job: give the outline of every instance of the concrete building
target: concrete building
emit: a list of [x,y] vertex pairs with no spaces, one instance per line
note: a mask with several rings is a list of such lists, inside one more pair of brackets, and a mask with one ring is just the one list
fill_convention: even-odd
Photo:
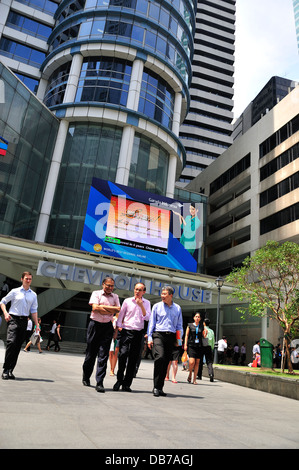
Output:
[[191,191],[202,187],[209,200],[208,218],[207,223],[208,228],[206,244],[206,272],[210,275],[224,275],[230,272],[232,268],[241,264],[245,257],[266,244],[266,240],[288,241],[299,242],[299,172],[299,116],[298,112],[299,96],[299,85],[284,98],[244,134],[238,138],[230,148],[225,152],[187,187]]
[[298,82],[280,77],[274,75],[267,83],[250,104],[249,104],[241,115],[233,124],[233,135],[232,133],[233,140],[237,139],[239,136],[247,132],[250,127],[251,127],[266,114],[289,93],[298,85]]
[[186,165],[176,186],[183,187],[221,155],[233,143],[232,134],[234,81],[235,21],[236,0],[222,0],[202,1],[197,1],[196,28],[194,43],[194,54],[192,64],[192,80],[190,90],[190,107],[189,112],[180,129],[180,137],[186,150]]

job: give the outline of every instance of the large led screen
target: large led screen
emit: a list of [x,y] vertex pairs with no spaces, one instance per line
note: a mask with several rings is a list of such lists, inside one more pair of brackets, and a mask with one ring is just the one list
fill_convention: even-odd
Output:
[[172,268],[196,273],[202,244],[202,203],[197,203],[193,205],[162,196],[146,192],[100,179],[93,178],[88,204],[81,244],[81,250],[144,263],[159,266]]

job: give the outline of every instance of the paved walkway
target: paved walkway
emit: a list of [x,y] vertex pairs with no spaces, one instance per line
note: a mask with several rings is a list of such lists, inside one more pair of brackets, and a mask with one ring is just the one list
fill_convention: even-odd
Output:
[[[132,385],[133,393],[111,390],[116,379],[107,375],[104,382],[106,394],[96,393],[94,381],[90,387],[84,387],[81,382],[82,365],[84,356],[80,354],[45,352],[40,355],[34,346],[29,354],[21,351],[15,372],[16,380],[0,381],[0,449],[136,449],[171,450],[175,452],[179,449],[240,449],[299,449],[299,431],[298,424],[299,402],[294,400],[218,381],[211,383],[206,377],[197,385],[186,383],[187,375],[179,365],[178,383],[167,382],[164,387],[167,397],[153,397],[152,392],[153,361],[142,361],[138,375]],[[0,362],[3,363],[3,350],[0,345]]]

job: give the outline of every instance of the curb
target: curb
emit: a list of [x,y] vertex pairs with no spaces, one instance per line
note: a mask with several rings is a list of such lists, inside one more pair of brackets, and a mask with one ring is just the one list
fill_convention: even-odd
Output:
[[[218,380],[246,387],[265,392],[282,396],[288,398],[299,400],[299,379],[292,379],[267,376],[258,373],[243,371],[230,370],[222,368],[218,368],[215,365],[214,370],[214,378]],[[203,369],[203,376],[209,377],[206,365]]]

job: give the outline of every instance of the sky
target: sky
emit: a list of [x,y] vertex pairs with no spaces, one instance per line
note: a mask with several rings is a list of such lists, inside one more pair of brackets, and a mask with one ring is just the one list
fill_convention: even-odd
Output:
[[247,106],[263,88],[272,76],[276,75],[299,82],[299,58],[295,26],[293,4],[292,0],[236,0],[236,28],[234,90],[234,118],[238,118]]

